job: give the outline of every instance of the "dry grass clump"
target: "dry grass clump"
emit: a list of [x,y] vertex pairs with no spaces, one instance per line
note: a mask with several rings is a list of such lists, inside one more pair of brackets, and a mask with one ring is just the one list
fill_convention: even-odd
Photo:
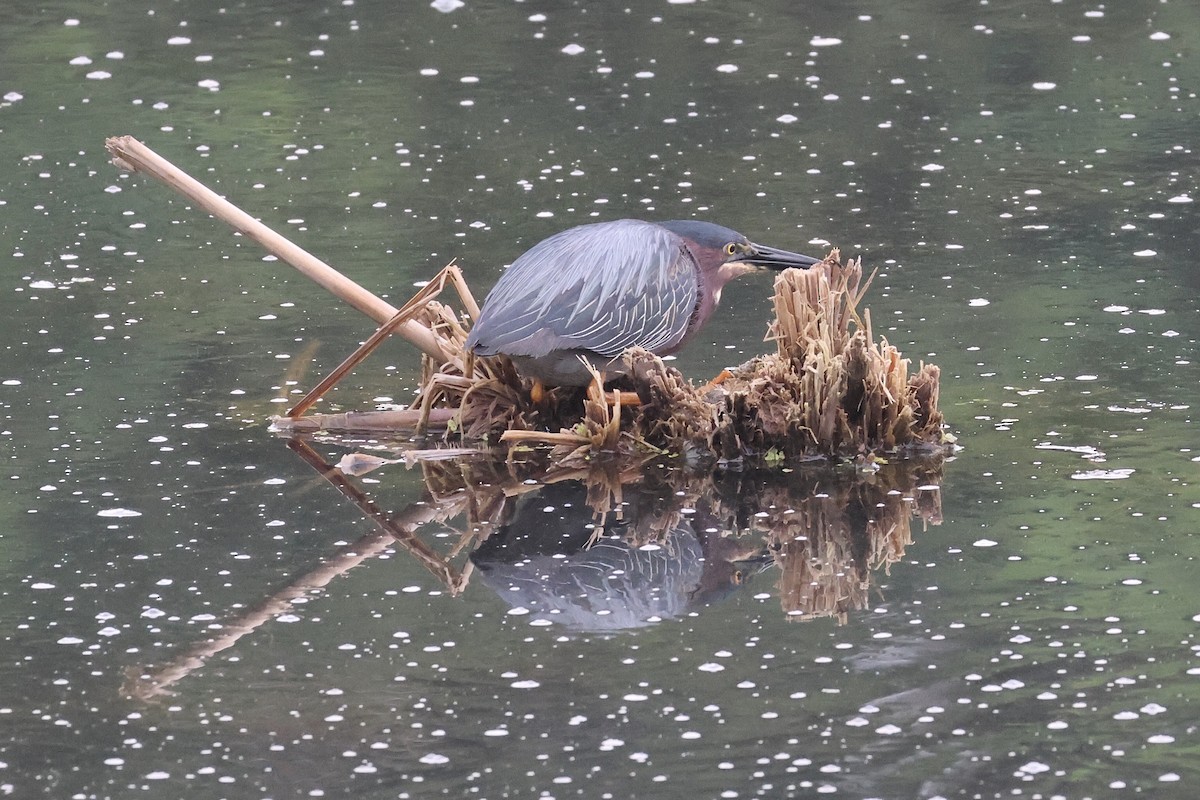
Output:
[[[697,387],[651,353],[636,348],[626,354],[628,373],[616,385],[636,393],[640,402],[635,407],[603,400],[598,389],[552,389],[547,403],[533,404],[530,384],[504,356],[476,359],[462,350],[468,331],[451,308],[430,300],[412,318],[433,333],[452,357],[444,362],[423,355],[422,389],[408,414],[416,426],[444,423],[450,432],[471,440],[502,441],[515,448],[528,443],[551,445],[564,463],[578,465],[602,452],[631,454],[658,451],[731,461],[865,456],[900,451],[938,451],[944,448],[942,415],[938,407],[939,369],[924,363],[910,376],[910,364],[893,345],[872,335],[869,311],[857,312],[867,288],[859,259],[842,264],[836,249],[819,265],[807,270],[786,270],[775,279],[774,318],[767,338],[776,342],[776,352],[748,361],[719,387]],[[275,424],[293,432],[326,424],[321,414]],[[363,415],[355,415],[355,424],[363,426]],[[394,424],[395,416],[380,424]]]
[[908,360],[885,340],[874,341],[867,311],[861,318],[856,310],[866,290],[859,260],[841,264],[836,250],[818,268],[785,271],[775,280],[775,318],[768,337],[776,342],[777,352],[747,362],[714,390],[697,389],[654,356],[643,351],[630,353],[631,377],[643,404],[631,427],[645,441],[672,451],[705,448],[728,460],[752,456],[794,459],[818,456],[852,456],[909,449],[933,450],[943,448],[943,417],[938,407],[939,369],[925,363],[910,377]]

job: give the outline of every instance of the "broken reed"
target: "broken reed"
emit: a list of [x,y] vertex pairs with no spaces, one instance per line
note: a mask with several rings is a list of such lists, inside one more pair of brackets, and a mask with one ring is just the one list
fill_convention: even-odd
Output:
[[821,264],[808,270],[787,269],[776,278],[774,300],[775,317],[767,337],[776,341],[776,352],[744,363],[718,389],[696,388],[655,356],[643,351],[630,353],[631,381],[642,401],[627,428],[633,438],[675,453],[705,448],[723,459],[840,457],[909,451],[937,452],[944,449],[943,418],[938,406],[940,370],[924,363],[910,377],[908,360],[884,339],[874,340],[867,311],[860,316],[857,309],[867,289],[859,259],[842,264],[835,249]]
[[[722,385],[697,387],[653,354],[636,348],[625,355],[628,371],[615,385],[637,393],[640,405],[620,407],[600,402],[598,392],[562,387],[552,390],[550,403],[532,403],[529,383],[504,356],[474,359],[462,349],[468,332],[452,309],[430,299],[413,320],[433,332],[452,354],[445,363],[424,355],[421,388],[408,418],[423,425],[445,419],[446,410],[458,409],[447,430],[469,440],[506,441],[511,446],[534,443],[553,447],[564,462],[584,462],[600,451],[633,454],[655,451],[713,457],[727,461],[848,457],[904,451],[934,452],[944,450],[943,417],[938,407],[939,369],[924,363],[910,376],[910,364],[893,345],[872,335],[869,312],[857,309],[867,289],[859,259],[842,264],[836,249],[820,264],[806,270],[786,270],[775,279],[774,318],[767,338],[776,341],[776,351],[738,366]],[[331,429],[321,414],[294,421],[313,427]],[[372,430],[362,415],[355,418],[360,430]]]

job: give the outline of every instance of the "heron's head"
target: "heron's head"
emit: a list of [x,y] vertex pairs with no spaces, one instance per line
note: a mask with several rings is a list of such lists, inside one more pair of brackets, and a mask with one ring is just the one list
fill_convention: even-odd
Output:
[[673,220],[658,224],[681,237],[685,242],[708,279],[708,284],[718,297],[721,289],[729,280],[748,272],[764,269],[781,270],[792,267],[807,268],[821,261],[816,258],[751,242],[747,237],[731,229],[713,223],[690,220]]

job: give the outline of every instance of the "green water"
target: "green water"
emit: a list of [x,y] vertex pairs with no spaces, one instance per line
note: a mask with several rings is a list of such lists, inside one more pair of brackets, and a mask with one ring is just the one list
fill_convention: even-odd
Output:
[[[1190,1],[816,4],[746,2],[413,4],[409,3],[17,3],[0,29],[0,257],[4,257],[0,421],[6,491],[0,493],[0,795],[19,797],[779,797],[1192,797],[1197,770],[1197,472],[1196,121],[1200,105],[1200,8]],[[402,552],[364,562],[179,679],[170,698],[149,705],[120,695],[127,674],[170,662],[373,527],[266,430],[266,421],[371,332],[365,319],[157,185],[109,166],[102,140],[130,133],[372,289],[398,302],[453,257],[480,288],[533,242],[576,223],[621,217],[713,219],[767,244],[816,254],[833,245],[881,270],[867,299],[876,329],[910,356],[942,366],[942,407],[964,449],[944,469],[941,524],[924,529],[847,620],[788,621],[766,572],[724,597],[634,631],[588,632],[520,613],[476,579],[456,598]],[[770,287],[752,276],[727,287],[719,314],[674,364],[697,379],[763,350]],[[341,409],[412,396],[418,357],[402,343],[389,343],[330,398]],[[374,477],[380,505],[398,509],[420,498],[419,473],[396,467]]]

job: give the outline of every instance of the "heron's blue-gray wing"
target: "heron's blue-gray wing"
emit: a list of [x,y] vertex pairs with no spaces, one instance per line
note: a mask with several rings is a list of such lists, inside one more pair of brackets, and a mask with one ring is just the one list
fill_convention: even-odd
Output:
[[583,349],[611,358],[636,345],[658,353],[675,347],[684,337],[697,304],[699,289],[694,261],[675,234],[655,224],[630,219],[575,227],[542,241],[517,259],[505,272],[489,296],[466,345],[482,355],[500,353],[538,358],[556,350]]

